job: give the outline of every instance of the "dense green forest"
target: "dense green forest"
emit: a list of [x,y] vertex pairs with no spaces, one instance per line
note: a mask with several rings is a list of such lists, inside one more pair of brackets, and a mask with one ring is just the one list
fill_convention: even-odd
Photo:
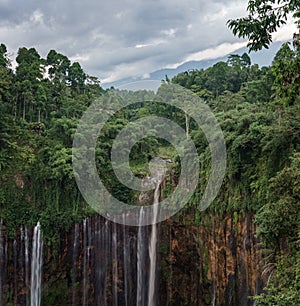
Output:
[[[171,119],[186,129],[186,116],[175,107],[163,106],[156,102],[166,83],[171,82],[189,89],[202,99],[212,109],[222,128],[227,145],[227,171],[220,193],[207,212],[201,213],[197,209],[200,198],[204,190],[209,172],[210,152],[204,134],[192,119],[189,123],[189,132],[198,150],[201,172],[197,191],[183,211],[174,216],[185,222],[184,215],[193,216],[192,223],[200,224],[205,213],[234,214],[250,211],[256,213],[257,235],[265,246],[263,250],[267,259],[266,272],[270,277],[267,297],[261,296],[256,297],[258,305],[300,305],[300,297],[300,108],[299,104],[300,81],[299,70],[300,65],[299,42],[296,37],[294,44],[284,43],[269,68],[252,64],[248,55],[231,54],[226,62],[219,62],[210,68],[180,73],[171,80],[164,80],[157,94],[146,91],[121,93],[138,101],[135,105],[123,109],[112,117],[99,137],[96,162],[99,172],[107,187],[115,196],[135,204],[138,194],[118,183],[109,161],[112,142],[120,130],[131,121],[152,114]],[[94,100],[106,94],[114,95],[114,89],[103,90],[98,79],[85,73],[78,62],[73,63],[64,55],[52,50],[43,59],[34,48],[20,48],[16,59],[18,66],[13,72],[6,48],[2,43],[0,50],[0,217],[5,220],[12,237],[16,228],[22,224],[34,225],[40,219],[48,243],[58,243],[60,231],[68,229],[72,223],[94,213],[82,198],[76,186],[72,166],[72,143],[77,124],[83,113]],[[132,171],[138,176],[143,177],[148,171],[147,164],[150,155],[171,158],[175,161],[173,168],[175,176],[181,166],[173,147],[160,138],[144,138],[134,146],[130,154]]]
[[[300,216],[300,154],[299,150],[300,130],[300,117],[299,96],[300,88],[299,72],[300,62],[299,51],[292,48],[287,42],[281,48],[276,55],[270,67],[264,67],[260,68],[256,65],[251,65],[247,55],[230,55],[227,62],[220,62],[205,70],[196,70],[182,73],[174,77],[172,81],[190,89],[203,98],[213,109],[220,123],[226,139],[227,149],[227,173],[220,193],[213,205],[213,210],[221,214],[228,211],[235,215],[237,211],[254,211],[257,225],[257,235],[262,240],[267,263],[264,272],[270,275],[267,296],[263,295],[256,297],[258,305],[299,305],[300,256],[300,230],[299,226]],[[203,143],[200,131],[196,130],[192,132],[199,147]]]
[[67,57],[52,50],[48,54],[46,59],[41,58],[35,49],[20,48],[16,60],[18,65],[14,73],[10,67],[10,60],[6,54],[6,46],[1,44],[1,86],[0,139],[1,145],[0,163],[1,175],[1,189],[0,193],[1,217],[5,219],[9,228],[13,229],[23,223],[34,224],[38,218],[49,231],[49,237],[55,236],[51,231],[51,227],[59,234],[59,229],[68,227],[75,218],[87,213],[73,182],[71,149],[72,145],[72,136],[75,130],[78,119],[90,103],[103,91],[97,78],[86,75],[78,62],[71,63]]

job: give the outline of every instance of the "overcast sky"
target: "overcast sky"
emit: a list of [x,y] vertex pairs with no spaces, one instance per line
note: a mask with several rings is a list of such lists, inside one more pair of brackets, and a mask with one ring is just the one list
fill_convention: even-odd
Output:
[[[79,61],[87,73],[98,77],[102,83],[115,81],[126,77],[139,76],[147,77],[150,72],[167,67],[175,67],[187,61],[214,58],[225,55],[245,45],[243,41],[234,36],[225,24],[228,19],[245,16],[247,0],[106,0],[79,0],[53,0],[49,1],[19,0],[0,0],[0,41],[7,45],[10,52],[14,58],[19,47],[35,47],[42,57],[46,57],[49,50],[53,49],[68,56],[73,61]],[[291,23],[276,34],[275,40],[286,40],[291,38],[295,27]]]

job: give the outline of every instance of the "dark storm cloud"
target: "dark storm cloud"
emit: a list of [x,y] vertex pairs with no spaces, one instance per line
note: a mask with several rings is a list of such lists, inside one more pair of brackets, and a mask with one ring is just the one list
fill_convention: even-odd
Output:
[[96,75],[102,80],[112,81],[119,78],[136,75],[143,75],[160,68],[182,62],[194,53],[226,43],[232,43],[238,41],[226,27],[227,19],[245,15],[245,0],[190,0],[184,1],[180,0],[113,0],[109,1],[97,0],[82,1],[60,0],[49,1],[19,0],[0,0],[0,40],[8,46],[10,51],[16,52],[19,47],[23,46],[36,48],[44,57],[50,49],[55,49],[73,59],[79,61],[88,73]]

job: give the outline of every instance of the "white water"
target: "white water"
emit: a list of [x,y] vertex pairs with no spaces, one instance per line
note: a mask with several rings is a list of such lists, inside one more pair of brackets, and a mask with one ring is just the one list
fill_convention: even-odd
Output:
[[212,228],[213,246],[213,271],[212,288],[212,301],[211,306],[215,306],[216,300],[216,283],[215,285],[216,275],[215,271],[216,267],[216,256],[215,233],[215,229],[214,216],[212,216]]
[[83,222],[83,251],[84,255],[83,264],[83,306],[87,305],[86,304],[87,294],[87,284],[88,280],[87,269],[87,251],[88,253],[87,246],[87,219],[84,219]]
[[31,272],[31,306],[40,306],[41,300],[42,275],[43,251],[43,244],[42,235],[40,227],[40,223],[38,222],[34,229],[32,249]]
[[97,246],[99,257],[96,257],[96,267],[95,265],[96,271],[96,298],[95,305],[101,305],[106,306],[107,304],[106,294],[108,283],[107,285],[108,280],[107,273],[109,260],[112,259],[108,255],[109,251],[111,238],[110,235],[110,230],[109,223],[107,219],[103,225],[99,223],[98,233],[96,241],[97,242]]
[[118,266],[117,241],[118,243],[117,234],[117,229],[115,221],[113,224],[112,244],[112,251],[113,261],[112,265],[113,277],[113,293],[112,291],[113,296],[113,300],[114,306],[117,306],[118,304]]
[[76,222],[74,232],[73,251],[73,263],[72,278],[73,276],[72,283],[73,287],[72,292],[72,305],[75,305],[76,303],[76,291],[75,286],[77,278],[77,264],[76,266],[77,261],[78,251],[79,233],[79,224],[77,223]]
[[126,215],[124,212],[123,217],[123,257],[124,283],[124,302],[125,306],[128,306],[128,284],[127,275],[129,275],[129,267],[128,262],[130,257],[128,253],[128,246],[130,242],[128,241],[127,240],[126,222]]
[[159,208],[160,186],[160,185],[159,181],[156,185],[154,194],[153,211],[153,221],[151,233],[150,243],[149,247],[150,267],[149,283],[148,300],[148,306],[155,306],[155,295],[156,273],[156,268],[157,246],[157,226],[156,222]]
[[137,248],[137,299],[136,306],[144,306],[144,298],[143,300],[144,295],[145,281],[144,275],[145,273],[144,269],[145,257],[145,232],[145,228],[146,227],[142,226],[144,217],[144,210],[142,206],[141,208],[139,218],[139,227],[138,231]]
[[[28,229],[26,225],[25,228],[25,234],[24,238],[25,250],[25,278],[26,292],[28,292],[29,284],[29,242]],[[27,293],[26,300],[26,305],[29,305],[29,296]]]

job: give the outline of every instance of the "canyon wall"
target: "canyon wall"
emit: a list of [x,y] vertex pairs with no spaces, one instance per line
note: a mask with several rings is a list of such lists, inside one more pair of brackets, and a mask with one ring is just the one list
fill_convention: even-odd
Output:
[[[259,247],[259,243],[255,237],[255,229],[252,213],[222,216],[204,214],[199,225],[195,225],[193,214],[168,220],[160,224],[158,228],[159,237],[157,247],[157,273],[155,285],[157,305],[225,305],[254,305],[249,296],[262,292],[264,281],[261,276],[263,261]],[[51,243],[44,240],[42,278],[42,305],[136,305],[137,294],[148,295],[149,260],[148,255],[151,226],[143,227],[143,245],[139,244],[138,227],[128,227],[110,222],[99,216],[93,216],[72,227],[69,231],[61,233],[60,240]],[[30,305],[30,289],[33,235],[33,228],[21,227],[13,238],[8,236],[5,225],[1,221],[0,226],[0,305]],[[138,288],[138,275],[145,275],[142,284],[144,288]],[[138,262],[137,249],[144,254],[143,260]],[[146,304],[146,298],[141,298],[141,304]]]

